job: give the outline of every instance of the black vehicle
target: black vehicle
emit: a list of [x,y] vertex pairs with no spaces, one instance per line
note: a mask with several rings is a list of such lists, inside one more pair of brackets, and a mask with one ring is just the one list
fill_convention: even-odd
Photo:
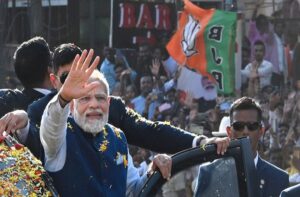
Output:
[[[216,155],[216,145],[208,145],[203,148],[196,147],[178,153],[172,156],[172,177],[178,173],[191,167],[200,165],[199,170],[198,178],[195,196],[203,196],[208,197],[212,196],[229,197],[259,197],[259,192],[258,185],[254,163],[253,161],[250,143],[248,138],[243,138],[231,141],[230,145],[227,151],[224,155]],[[140,194],[139,197],[155,196],[156,194],[166,181],[162,177],[160,172],[156,171],[147,181]]]

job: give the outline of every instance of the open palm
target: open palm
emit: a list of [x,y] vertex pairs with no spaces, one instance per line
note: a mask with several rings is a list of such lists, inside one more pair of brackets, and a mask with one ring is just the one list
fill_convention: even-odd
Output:
[[88,94],[89,91],[93,89],[96,85],[96,83],[87,83],[88,80],[92,73],[99,63],[100,58],[97,56],[94,60],[92,64],[90,64],[94,53],[93,49],[91,49],[87,54],[87,50],[83,51],[81,56],[77,55],[76,56],[72,64],[72,66],[67,78],[65,82],[60,91],[60,93],[65,99],[70,100],[80,98]]

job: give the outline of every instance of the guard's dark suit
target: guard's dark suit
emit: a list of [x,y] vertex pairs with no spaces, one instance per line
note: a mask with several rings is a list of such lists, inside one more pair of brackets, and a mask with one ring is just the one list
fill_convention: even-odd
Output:
[[298,185],[295,185],[286,189],[281,192],[280,197],[299,197],[300,195],[300,184],[296,184]]
[[45,95],[31,88],[28,88],[21,91],[16,89],[15,90],[9,89],[1,89],[0,92],[0,117],[4,116],[5,114],[9,112],[17,109],[21,109],[26,111],[29,104],[38,99],[44,96]]
[[[193,139],[196,136],[185,131],[175,127],[159,122],[153,122],[145,119],[131,109],[126,108],[124,102],[118,97],[112,97],[110,101],[109,114],[109,123],[116,127],[121,129],[125,133],[128,143],[134,145],[155,151],[156,152],[175,153],[188,148],[191,148]],[[27,140],[26,144],[38,158],[43,158],[35,154],[40,152],[40,150],[35,150],[40,148],[42,146],[35,143],[40,140],[33,137],[37,135],[38,129],[34,128],[35,124],[40,125],[42,114],[48,102],[52,99],[56,92],[53,92],[39,100],[31,104],[28,108],[28,115],[31,121],[37,123],[31,123],[31,128]]]
[[258,157],[258,160],[256,168],[257,168],[258,181],[261,194],[262,197],[276,197],[280,195],[280,192],[289,186],[289,177],[287,173],[281,169],[270,163]]

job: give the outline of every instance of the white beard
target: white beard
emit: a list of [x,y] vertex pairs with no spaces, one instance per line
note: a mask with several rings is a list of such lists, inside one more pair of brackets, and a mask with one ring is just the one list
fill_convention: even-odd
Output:
[[[82,128],[84,132],[90,133],[94,135],[95,135],[101,131],[107,123],[108,121],[108,113],[102,113],[102,111],[98,110],[89,110],[87,111],[82,115],[79,114],[76,108],[74,108],[74,112],[73,116],[76,123]],[[102,118],[100,119],[91,120],[87,119],[86,114],[88,113],[95,112],[95,111],[103,114]]]
[[208,89],[204,89],[204,91],[203,98],[207,101],[213,100],[217,98],[217,91],[215,86],[214,88]]

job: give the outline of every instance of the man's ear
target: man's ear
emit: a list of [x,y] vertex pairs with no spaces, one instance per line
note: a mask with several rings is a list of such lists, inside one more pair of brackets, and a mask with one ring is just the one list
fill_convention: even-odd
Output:
[[111,97],[112,96],[108,96],[107,99],[109,105],[110,105]]
[[259,131],[259,137],[263,136],[265,131],[265,127],[262,126]]
[[231,139],[233,139],[233,136],[232,131],[230,126],[227,126],[226,128],[227,136]]
[[57,88],[57,81],[58,83],[57,78],[53,73],[50,73],[50,81],[52,85],[56,90]]

